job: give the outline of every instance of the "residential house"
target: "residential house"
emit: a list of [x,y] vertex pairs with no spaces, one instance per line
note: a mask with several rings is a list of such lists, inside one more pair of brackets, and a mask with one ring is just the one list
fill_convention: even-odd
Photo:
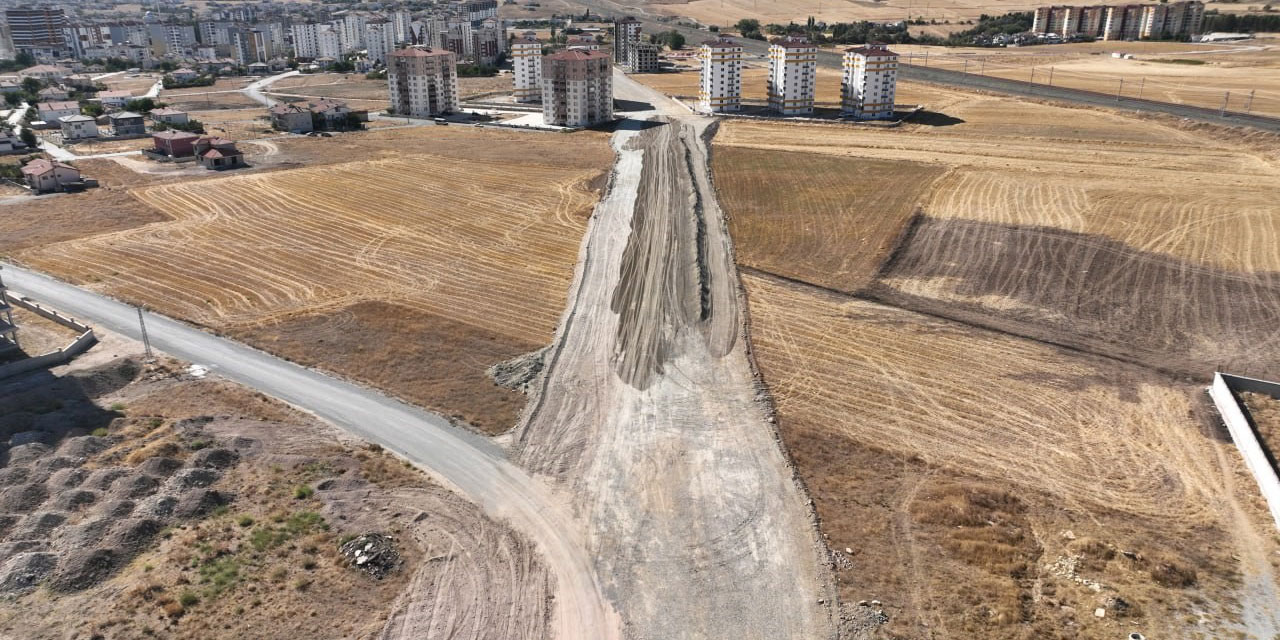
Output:
[[12,81],[0,81],[0,93],[6,94],[19,92],[23,90],[22,86]]
[[194,81],[199,78],[199,73],[191,69],[183,67],[168,74],[173,78],[173,80],[179,83],[186,83]]
[[250,75],[266,75],[270,73],[271,69],[270,65],[265,62],[255,62],[247,65],[247,70]]
[[58,123],[60,118],[66,116],[77,115],[81,112],[79,103],[72,101],[55,101],[37,104],[38,116],[40,120],[51,124]]
[[21,139],[12,127],[0,127],[0,153],[4,153],[27,150],[27,146]]
[[163,108],[154,109],[149,113],[154,122],[162,122],[168,124],[185,124],[189,122],[189,117],[188,113],[171,107],[161,107]]
[[171,130],[152,133],[154,152],[174,158],[188,157],[195,154],[194,145],[201,136],[188,132]]
[[80,89],[95,89],[96,83],[90,75],[84,74],[73,74],[61,79],[64,85]]
[[66,89],[57,85],[51,85],[38,91],[38,98],[42,101],[67,101],[70,97],[70,92]]
[[200,164],[208,169],[217,170],[223,170],[247,166],[243,158],[243,153],[236,148],[234,141],[222,138],[210,136],[202,136],[196,140],[193,146],[195,154]]
[[111,125],[112,135],[117,136],[146,134],[143,115],[127,111],[125,111],[109,114],[109,117]]
[[100,134],[95,119],[84,115],[76,114],[63,117],[59,120],[64,141],[69,141],[98,138]]
[[81,175],[79,171],[72,166],[58,162],[40,158],[30,162],[21,168],[21,172],[29,186],[35,191],[39,193],[67,190],[82,185]]
[[60,66],[40,64],[19,71],[19,77],[24,79],[30,77],[48,81],[54,81],[59,80],[66,76],[71,75],[71,70]]
[[126,90],[116,90],[114,91],[104,91],[99,93],[96,97],[105,108],[117,109],[123,107],[125,103],[134,98],[131,92]]
[[322,99],[317,102],[309,104],[309,111],[323,121],[323,129],[346,129],[351,114],[355,114],[356,118],[361,121],[367,121],[367,111],[352,111],[345,102],[331,99]]
[[280,103],[268,108],[273,127],[279,130],[294,133],[306,133],[313,130],[312,118],[310,110],[295,104]]

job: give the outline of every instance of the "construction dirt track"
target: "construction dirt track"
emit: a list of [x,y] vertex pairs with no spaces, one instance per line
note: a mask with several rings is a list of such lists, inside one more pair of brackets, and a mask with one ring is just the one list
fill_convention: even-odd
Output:
[[[778,445],[748,360],[739,287],[727,232],[709,180],[705,139],[712,120],[685,116],[665,122],[626,120],[613,140],[619,156],[609,193],[596,209],[568,310],[550,358],[549,370],[517,435],[517,456],[531,470],[554,476],[566,486],[587,526],[587,543],[607,596],[618,605],[627,637],[824,638],[833,634],[833,588],[809,510]],[[620,93],[656,103],[665,101],[618,76]]]

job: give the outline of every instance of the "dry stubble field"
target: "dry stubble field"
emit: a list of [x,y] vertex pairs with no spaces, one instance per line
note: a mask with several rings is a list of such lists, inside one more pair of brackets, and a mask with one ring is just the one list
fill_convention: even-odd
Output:
[[[17,251],[15,258],[37,268],[246,340],[267,350],[370,382],[493,433],[512,425],[524,399],[518,393],[493,386],[484,370],[492,364],[542,347],[550,338],[565,302],[566,291],[588,215],[597,198],[598,180],[611,158],[604,134],[583,134],[568,148],[559,137],[526,133],[431,127],[351,134],[326,141],[342,141],[346,156],[333,157],[333,145],[318,149],[314,140],[279,142],[283,157],[308,158],[296,148],[327,154],[335,159],[354,161],[275,172],[257,172],[196,181],[167,181],[129,191],[137,211],[148,220],[164,217],[166,222]],[[424,153],[402,154],[403,148],[423,149]]]
[[[1236,622],[1275,602],[1275,543],[1254,485],[1216,427],[1198,385],[1159,372],[1166,368],[1204,380],[1216,362],[1264,375],[1276,365],[1266,357],[1280,307],[1274,199],[1280,173],[1274,152],[1252,136],[1187,129],[1105,113],[939,91],[932,103],[957,122],[949,126],[910,125],[894,130],[731,121],[717,135],[713,168],[744,271],[756,357],[777,404],[781,434],[816,502],[823,531],[837,555],[845,602],[878,598],[890,608],[884,637],[1119,637],[1133,629],[1162,637],[1220,637],[1233,634]],[[752,201],[793,203],[790,209],[752,205]],[[1054,346],[1055,341],[1094,351],[1096,355]],[[1103,585],[1097,593],[1077,578]]]

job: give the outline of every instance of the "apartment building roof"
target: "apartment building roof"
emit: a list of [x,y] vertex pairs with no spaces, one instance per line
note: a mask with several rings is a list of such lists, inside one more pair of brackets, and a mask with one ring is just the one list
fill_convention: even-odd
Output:
[[857,53],[866,56],[898,57],[898,54],[887,49],[882,48],[860,47],[856,47],[843,50],[847,53]]
[[771,44],[774,46],[779,46],[785,48],[813,48],[816,46],[805,38],[789,37],[775,39]]
[[568,49],[546,56],[546,59],[572,61],[608,58],[608,54],[602,51],[596,51],[584,49]]
[[407,58],[420,57],[426,57],[447,56],[454,55],[451,51],[444,49],[434,49],[429,47],[419,46],[396,50],[390,54],[394,57],[403,57]]
[[127,111],[123,111],[121,112],[113,113],[108,115],[108,118],[112,120],[127,119],[142,119],[143,115]]
[[195,139],[201,137],[197,134],[185,131],[173,130],[167,130],[159,132],[153,133],[151,137],[166,140],[182,140]]
[[152,116],[159,115],[163,116],[178,115],[183,115],[187,113],[184,111],[169,107],[163,107],[161,108],[154,109],[150,112]]

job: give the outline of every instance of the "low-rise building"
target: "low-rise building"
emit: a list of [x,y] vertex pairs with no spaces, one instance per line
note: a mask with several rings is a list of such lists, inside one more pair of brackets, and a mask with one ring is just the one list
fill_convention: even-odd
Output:
[[63,191],[83,185],[79,169],[60,162],[40,158],[29,162],[20,169],[29,187],[38,193]]
[[8,126],[0,127],[0,153],[8,153],[18,151],[26,150],[27,146],[13,128]]
[[44,88],[38,91],[38,99],[43,102],[62,101],[67,101],[70,97],[70,92],[65,88],[57,85],[53,85]]
[[161,107],[163,108],[154,109],[149,113],[154,122],[162,122],[168,124],[185,124],[189,122],[189,113],[170,107]]
[[174,158],[190,157],[195,153],[194,144],[201,136],[189,132],[173,130],[152,133],[154,152]]
[[433,117],[456,112],[460,109],[456,70],[456,55],[451,51],[421,46],[414,46],[392,52],[388,66],[388,83],[390,103],[396,114],[418,117]]
[[247,166],[244,161],[243,154],[236,147],[234,141],[212,136],[202,136],[194,142],[193,149],[199,163],[207,169],[216,170],[232,169]]
[[294,133],[306,133],[313,130],[313,123],[310,110],[296,104],[280,103],[268,108],[273,127],[279,130]]
[[703,42],[698,51],[700,65],[699,110],[707,113],[722,112],[735,112],[741,110],[741,74],[743,50],[741,45],[727,38],[722,37]]
[[613,119],[612,70],[609,57],[605,52],[579,49],[569,49],[543,57],[542,83],[543,91],[542,101],[545,124],[572,127],[588,126]]
[[60,66],[52,65],[42,64],[26,68],[18,72],[20,78],[26,78],[30,77],[48,81],[53,80],[60,80],[66,76],[71,75],[71,70]]
[[896,74],[898,62],[898,55],[879,44],[869,46],[846,49],[843,56],[842,111],[847,116],[865,119],[887,119],[893,117],[896,94]]
[[812,114],[816,83],[817,47],[806,39],[798,37],[786,37],[774,41],[769,48],[768,54],[770,63],[767,90],[770,109],[782,115],[797,115]]
[[23,90],[23,87],[17,83],[10,81],[0,81],[0,93],[6,94],[19,92]]
[[173,78],[173,80],[179,83],[186,83],[194,81],[199,78],[199,73],[191,69],[183,67],[168,74]]
[[80,106],[77,102],[71,101],[40,102],[37,106],[37,110],[39,119],[45,122],[53,124],[58,122],[63,116],[78,115],[81,111]]
[[143,115],[127,111],[115,112],[109,115],[112,135],[116,136],[135,135],[145,134],[145,123]]
[[121,108],[130,100],[134,97],[130,91],[124,90],[116,90],[112,91],[102,91],[97,94],[96,99],[106,108]]
[[602,47],[594,37],[583,35],[569,37],[565,44],[566,48],[583,48],[591,50],[598,50]]
[[73,74],[67,76],[62,79],[62,83],[67,86],[73,87],[79,89],[92,89],[96,87],[96,83],[90,75],[84,74]]
[[69,141],[96,138],[100,135],[98,127],[94,118],[88,116],[77,114],[66,116],[59,119],[63,139]]
[[367,111],[354,111],[343,101],[325,98],[313,103],[309,103],[308,109],[313,115],[313,128],[317,119],[324,129],[346,129],[351,127],[352,113],[357,120],[367,120]]

